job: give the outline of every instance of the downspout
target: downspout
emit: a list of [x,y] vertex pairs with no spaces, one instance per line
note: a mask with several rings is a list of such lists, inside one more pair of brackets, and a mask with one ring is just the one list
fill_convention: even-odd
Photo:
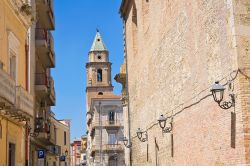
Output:
[[7,118],[6,120],[6,166],[8,165],[9,153],[8,144],[9,144],[8,140],[8,136],[9,132],[8,133],[9,128],[8,130],[9,126]]
[[29,166],[29,135],[28,122],[26,122],[25,133],[25,165],[28,166]]
[[[125,57],[124,55],[126,66],[126,90],[127,94],[128,110],[128,132],[129,144],[132,145],[131,132],[130,127],[131,129],[130,114],[130,102],[129,93],[128,78],[128,60],[127,51],[126,36],[126,24],[124,18],[123,19],[123,25],[124,31],[124,35],[125,41],[124,39],[125,49]],[[132,150],[131,148],[133,147],[130,147],[129,150],[129,160],[130,166],[132,166]]]

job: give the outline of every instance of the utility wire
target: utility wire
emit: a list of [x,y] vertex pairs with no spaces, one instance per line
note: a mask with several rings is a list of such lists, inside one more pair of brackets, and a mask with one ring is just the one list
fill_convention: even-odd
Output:
[[[199,103],[203,100],[209,97],[210,96],[212,96],[212,94],[209,94],[203,97],[197,101],[189,105],[184,107],[179,111],[174,114],[173,113],[176,110],[180,107],[181,107],[186,103],[191,101],[195,98],[197,97],[204,92],[210,89],[211,89],[212,85],[211,85],[197,94],[193,97],[188,100],[177,106],[171,110],[163,114],[165,115],[169,114],[171,111],[172,113],[172,118],[176,116],[185,110]],[[250,77],[243,73],[243,70],[250,69],[250,67],[246,67],[248,68],[238,69],[234,70],[218,81],[222,81],[226,79],[230,76],[232,78],[224,84],[222,85],[225,86],[237,78],[238,74],[239,73],[240,73],[248,79],[250,80]],[[156,122],[152,124],[144,131],[147,131],[151,129],[156,125],[159,123],[157,122]],[[138,136],[134,135],[136,136],[132,136],[132,139],[136,138]],[[235,76],[232,76],[232,74],[235,74]]]

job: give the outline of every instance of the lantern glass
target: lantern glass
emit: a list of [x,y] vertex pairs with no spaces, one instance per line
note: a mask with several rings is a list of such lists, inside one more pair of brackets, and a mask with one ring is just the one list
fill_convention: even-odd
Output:
[[66,148],[65,153],[66,157],[68,154],[68,150]]
[[225,88],[220,84],[219,83],[218,81],[216,82],[215,83],[212,87],[211,91],[214,99],[217,103],[220,103],[223,99],[224,92]]
[[167,118],[166,118],[162,115],[161,115],[158,120],[158,122],[161,128],[163,129],[167,126],[166,125]]
[[139,127],[137,131],[136,134],[137,132],[137,136],[140,140],[142,137],[142,133],[143,133],[141,129]]
[[126,147],[128,144],[128,140],[125,136],[123,139],[123,142]]

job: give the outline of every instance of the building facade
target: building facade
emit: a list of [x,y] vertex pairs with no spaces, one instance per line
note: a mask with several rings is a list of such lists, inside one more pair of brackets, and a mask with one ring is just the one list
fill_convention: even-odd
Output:
[[[61,122],[57,121],[54,116],[55,116],[50,107],[55,105],[55,97],[54,82],[49,70],[55,66],[54,40],[49,30],[54,30],[55,26],[55,22],[53,10],[53,0],[41,1],[43,0],[4,0],[0,2],[0,152],[1,154],[0,165],[6,166],[13,165],[21,166],[26,165],[37,166],[58,165],[59,157],[65,155],[61,150],[65,151],[65,146],[69,151],[69,128],[65,127],[68,144],[61,146],[60,140],[63,140],[59,132],[62,127]],[[43,153],[42,158],[39,159],[39,152]]]
[[[55,68],[55,61],[54,40],[51,31],[55,29],[55,20],[54,13],[53,0],[44,1],[36,0],[32,2],[34,7],[33,8],[35,15],[35,21],[33,25],[30,30],[30,51],[33,56],[31,60],[32,65],[31,72],[31,84],[33,85],[32,90],[35,95],[34,120],[33,118],[30,125],[31,129],[31,139],[30,162],[30,166],[36,166],[53,165],[57,163],[55,162],[51,163],[52,159],[50,158],[58,158],[60,151],[60,147],[56,144],[57,142],[56,138],[57,132],[55,116],[51,109],[52,106],[55,106],[56,100],[54,84],[53,78],[51,74],[51,68]],[[39,153],[44,153],[44,156],[39,156]]]
[[1,0],[0,3],[0,152],[1,156],[0,163],[1,166],[13,165],[22,166],[28,164],[29,144],[28,123],[34,116],[33,110],[34,106],[34,95],[31,93],[29,84],[30,82],[29,76],[30,76],[29,70],[30,64],[28,60],[30,56],[27,49],[28,41],[28,30],[32,24],[33,16],[31,10],[31,5],[28,3],[23,1],[5,0]]
[[87,166],[87,135],[83,135],[81,138],[81,165],[83,166]]
[[70,149],[71,153],[70,151],[71,157],[71,166],[81,166],[81,139],[75,139],[70,145],[71,147],[71,151]]
[[[126,136],[132,144],[125,156],[127,165],[151,165],[208,165],[250,165],[249,109],[250,111],[249,99],[250,55],[249,51],[250,45],[250,16],[249,11],[250,5],[249,0],[213,0],[209,1],[199,0],[160,1],[150,0],[123,0],[120,11],[124,24],[125,50],[125,63],[126,69],[117,76],[119,82],[122,82],[127,90],[123,97],[127,102],[126,106],[128,118],[127,125],[128,131]],[[216,80],[225,88],[223,100],[215,102],[211,91]],[[164,133],[158,124],[158,119],[162,113],[167,118]],[[139,127],[145,132],[137,132]],[[124,85],[124,72],[126,76]]]
[[91,166],[104,165],[114,166],[117,165],[124,165],[124,150],[121,139],[123,136],[123,113],[122,104],[120,100],[120,96],[115,96],[113,92],[113,88],[111,78],[111,64],[109,61],[109,53],[105,46],[103,41],[99,32],[97,31],[94,41],[91,48],[89,52],[89,61],[86,65],[87,73],[87,86],[86,90],[87,98],[87,147],[87,164]]

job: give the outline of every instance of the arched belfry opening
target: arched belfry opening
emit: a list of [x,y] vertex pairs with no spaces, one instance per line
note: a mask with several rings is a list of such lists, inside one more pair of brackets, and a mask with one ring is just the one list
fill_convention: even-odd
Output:
[[103,78],[103,76],[102,69],[98,69],[97,72],[97,80],[98,82],[102,82]]

